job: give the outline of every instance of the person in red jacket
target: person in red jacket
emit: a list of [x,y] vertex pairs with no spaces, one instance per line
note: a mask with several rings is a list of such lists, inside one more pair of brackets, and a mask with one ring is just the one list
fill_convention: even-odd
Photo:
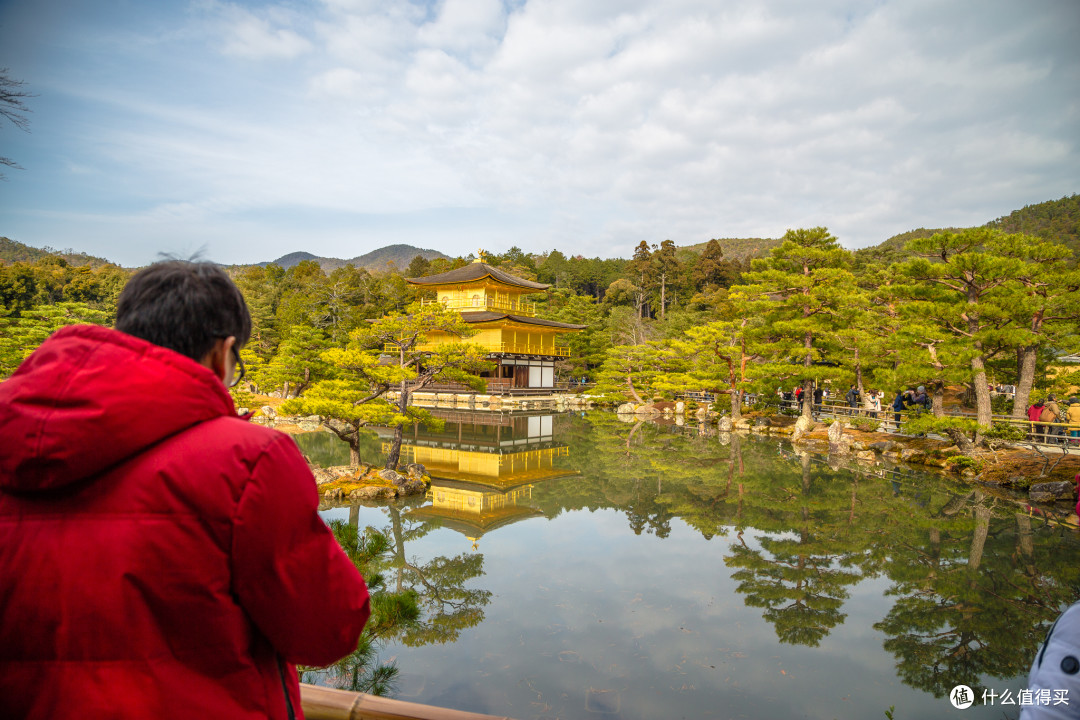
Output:
[[322,666],[353,652],[371,609],[366,584],[317,513],[316,483],[292,438],[238,417],[226,387],[244,373],[238,351],[250,335],[250,316],[240,292],[223,271],[212,264],[171,261],[150,266],[133,276],[119,298],[115,329],[76,325],[56,331],[0,387],[0,718],[268,718],[291,720],[302,717],[295,663]]

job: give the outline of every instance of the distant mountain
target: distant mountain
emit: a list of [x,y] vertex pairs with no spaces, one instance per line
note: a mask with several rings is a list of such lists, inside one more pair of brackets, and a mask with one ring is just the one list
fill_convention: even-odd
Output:
[[296,265],[305,260],[321,261],[326,259],[307,252],[300,251],[287,254],[271,262],[263,262],[257,264],[264,267],[269,264],[275,264],[287,269]]
[[1011,233],[1021,232],[1063,244],[1070,248],[1076,255],[1080,255],[1080,195],[1075,194],[1056,200],[1030,205],[990,222],[986,225]]
[[0,263],[26,262],[32,263],[47,257],[59,257],[65,260],[71,265],[79,266],[86,265],[93,267],[110,264],[107,260],[68,249],[62,251],[47,247],[38,249],[0,235]]
[[[767,238],[716,238],[723,251],[724,259],[743,261],[766,256],[772,249],[781,245],[781,239]],[[680,247],[679,250],[693,252],[699,254],[704,250],[707,242]]]
[[391,265],[398,271],[404,271],[416,255],[420,255],[429,260],[440,258],[450,259],[447,255],[438,251],[418,248],[404,244],[394,244],[348,259],[331,258],[318,256],[302,251],[290,253],[270,262],[256,263],[264,267],[270,264],[275,264],[287,269],[305,260],[316,261],[326,273],[350,264],[357,268],[363,268],[369,271],[386,271]]
[[[1023,233],[1061,244],[1071,249],[1075,259],[1080,257],[1080,195],[1074,194],[1060,199],[1027,206],[983,225],[1010,233]],[[920,228],[893,236],[878,245],[860,249],[855,251],[856,258],[863,261],[875,260],[889,263],[907,259],[905,248],[909,241],[918,238],[929,237],[939,232],[950,231],[956,232],[963,229],[952,227],[932,229]]]

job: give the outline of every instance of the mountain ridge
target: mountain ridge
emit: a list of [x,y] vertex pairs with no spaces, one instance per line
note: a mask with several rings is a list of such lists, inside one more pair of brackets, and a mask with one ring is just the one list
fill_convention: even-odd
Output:
[[347,259],[318,256],[305,251],[298,251],[286,254],[273,261],[266,261],[252,264],[263,267],[273,264],[288,269],[304,261],[313,261],[318,263],[324,272],[329,273],[336,269],[350,265],[370,271],[383,271],[388,269],[391,264],[396,271],[404,271],[417,254],[430,261],[439,258],[450,259],[450,256],[435,250],[418,248],[407,244],[393,244]]

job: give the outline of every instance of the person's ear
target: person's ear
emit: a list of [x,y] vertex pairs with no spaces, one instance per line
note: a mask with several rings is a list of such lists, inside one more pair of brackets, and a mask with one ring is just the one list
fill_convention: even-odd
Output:
[[234,335],[217,339],[209,352],[203,357],[201,364],[211,369],[227,387],[230,382],[235,366],[233,359],[232,350],[236,339]]

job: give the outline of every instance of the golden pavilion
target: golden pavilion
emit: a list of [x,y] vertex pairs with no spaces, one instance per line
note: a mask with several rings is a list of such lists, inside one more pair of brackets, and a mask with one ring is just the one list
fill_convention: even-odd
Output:
[[544,514],[533,502],[533,489],[536,484],[559,478],[577,475],[576,471],[564,467],[569,447],[555,439],[555,424],[559,419],[550,414],[518,413],[511,414],[474,411],[435,409],[431,414],[445,421],[442,430],[431,430],[417,424],[403,439],[402,459],[423,464],[433,480],[427,498],[431,503],[409,511],[409,515],[421,519],[437,519],[445,526],[460,532],[472,541],[475,549],[480,537],[500,527]]
[[[570,354],[570,349],[557,343],[558,334],[580,331],[587,326],[536,318],[536,306],[525,299],[528,295],[546,290],[551,286],[511,275],[484,263],[482,251],[479,258],[468,265],[432,276],[405,279],[409,284],[432,291],[436,298],[422,302],[438,302],[460,313],[464,321],[479,331],[469,342],[480,344],[490,351],[488,359],[496,365],[495,370],[483,374],[487,382],[487,392],[494,394],[530,394],[553,390],[555,385],[555,361]],[[433,347],[444,342],[459,342],[460,338],[433,332],[426,339],[426,345]]]

